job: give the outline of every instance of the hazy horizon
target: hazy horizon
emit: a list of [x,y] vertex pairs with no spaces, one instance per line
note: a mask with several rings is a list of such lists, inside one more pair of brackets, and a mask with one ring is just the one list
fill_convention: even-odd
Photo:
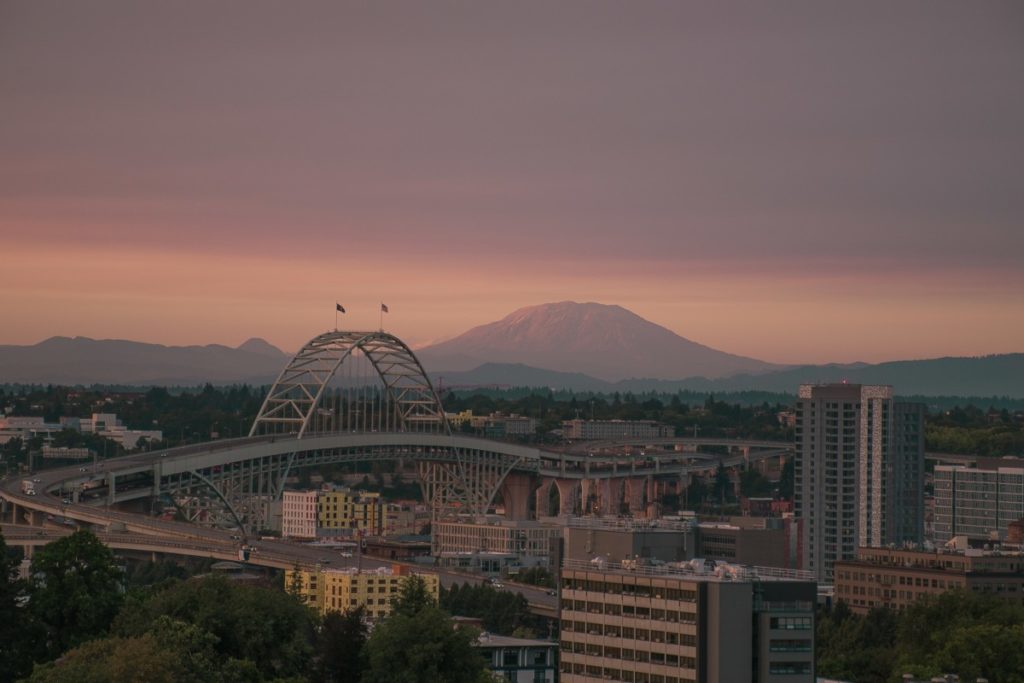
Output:
[[256,336],[288,351],[334,324],[334,301],[346,305],[345,328],[377,329],[379,302],[390,305],[384,326],[418,348],[503,317],[519,307],[563,300],[615,303],[688,339],[720,350],[782,364],[895,360],[1024,352],[1024,173],[1024,5],[906,2],[693,5],[673,2],[369,3],[146,4],[100,0],[85,3],[5,2],[0,7],[0,237],[5,263],[0,272],[5,318],[0,344],[32,344],[54,335],[125,339],[174,345],[219,343],[232,346]]

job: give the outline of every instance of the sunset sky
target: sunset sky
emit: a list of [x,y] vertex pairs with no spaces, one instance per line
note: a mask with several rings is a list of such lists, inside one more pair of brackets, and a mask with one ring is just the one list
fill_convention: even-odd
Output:
[[526,305],[571,299],[619,304],[694,341],[774,362],[866,361],[1024,351],[1024,2],[733,3],[637,2],[62,2],[5,0],[0,12],[0,344],[29,344],[54,335],[124,338],[171,344],[239,343],[256,335],[290,351],[334,323],[334,301],[347,306],[346,327],[375,329],[381,300],[391,307],[384,326],[415,345],[446,339]]

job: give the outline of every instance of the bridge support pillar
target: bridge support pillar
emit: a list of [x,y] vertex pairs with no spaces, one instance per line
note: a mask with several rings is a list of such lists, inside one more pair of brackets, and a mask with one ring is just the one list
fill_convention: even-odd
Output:
[[593,513],[591,495],[595,494],[594,485],[594,481],[587,479],[583,479],[580,481],[581,491],[581,515],[588,515]]
[[500,489],[504,504],[506,520],[526,520],[529,516],[529,498],[532,485],[531,479],[528,474],[512,472],[507,475]]
[[645,483],[643,478],[635,477],[627,479],[628,495],[628,503],[630,515],[636,516],[641,516],[644,511],[645,487]]
[[621,505],[623,494],[623,489],[626,479],[622,478],[610,478],[597,481],[599,492],[599,512],[603,515],[617,515],[621,513]]
[[559,515],[565,516],[575,514],[578,500],[578,487],[581,483],[577,480],[563,479],[557,479],[553,481],[558,490],[560,503],[559,510]]
[[43,526],[45,519],[45,513],[35,510],[29,510],[29,522],[30,526],[37,527]]

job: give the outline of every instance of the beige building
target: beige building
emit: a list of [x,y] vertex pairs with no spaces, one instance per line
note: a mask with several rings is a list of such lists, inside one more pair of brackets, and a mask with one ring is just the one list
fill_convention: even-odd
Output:
[[361,571],[355,568],[307,570],[286,570],[285,575],[285,586],[291,590],[294,585],[298,590],[298,594],[304,603],[315,608],[322,614],[333,611],[348,611],[361,606],[365,608],[367,617],[377,619],[388,615],[405,582],[414,575],[423,579],[430,595],[438,601],[440,584],[438,574],[411,572],[401,565],[393,565],[392,567]]
[[382,536],[401,536],[418,534],[422,526],[411,506],[398,503],[388,503],[384,506]]
[[817,584],[805,574],[787,573],[765,576],[737,566],[719,567],[713,572],[700,571],[700,564],[687,565],[682,563],[655,568],[567,560],[561,572],[560,611],[560,680],[564,683],[615,681],[638,683],[814,683],[814,612]]
[[1024,555],[1019,552],[1001,552],[972,550],[960,551],[923,551],[880,548],[859,548],[856,559],[837,562],[835,566],[835,598],[843,600],[855,612],[865,614],[873,607],[905,608],[923,595],[936,594],[957,588],[988,593],[1013,601],[1024,601]]

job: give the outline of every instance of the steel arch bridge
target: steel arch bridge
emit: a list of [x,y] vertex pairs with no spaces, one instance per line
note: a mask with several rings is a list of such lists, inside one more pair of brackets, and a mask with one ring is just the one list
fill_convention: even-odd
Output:
[[523,463],[524,457],[506,449],[461,448],[452,434],[439,398],[421,364],[408,346],[395,336],[384,332],[332,331],[315,336],[292,357],[270,389],[249,432],[250,440],[266,443],[267,436],[278,446],[263,456],[251,448],[245,457],[215,465],[185,469],[160,477],[159,490],[170,497],[190,521],[233,524],[253,532],[267,524],[269,503],[281,499],[285,481],[292,470],[315,465],[374,460],[414,459],[417,464],[424,496],[435,518],[457,509],[472,514],[485,514],[510,471]]

